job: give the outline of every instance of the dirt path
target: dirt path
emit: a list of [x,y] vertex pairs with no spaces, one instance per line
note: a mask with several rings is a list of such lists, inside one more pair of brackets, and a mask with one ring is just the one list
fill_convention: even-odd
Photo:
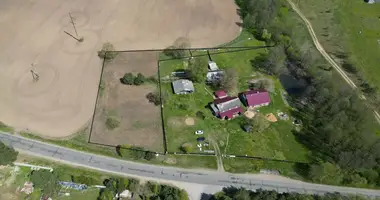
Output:
[[[352,89],[356,90],[358,88],[355,83],[351,80],[341,67],[337,64],[325,50],[319,41],[312,26],[310,21],[306,18],[296,5],[290,0],[287,0],[289,4],[290,4],[292,8],[302,19],[306,25],[307,28],[310,35],[311,36],[315,46],[317,49],[322,55],[333,67],[342,77],[349,85]],[[380,122],[380,117],[379,113],[375,110],[373,110],[374,115],[379,124]],[[362,100],[366,100],[366,99],[365,95],[359,94],[359,96]]]
[[222,172],[226,171],[224,169],[222,157],[222,154],[218,145],[213,139],[209,139],[213,146],[215,150],[215,154],[217,159],[217,171]]

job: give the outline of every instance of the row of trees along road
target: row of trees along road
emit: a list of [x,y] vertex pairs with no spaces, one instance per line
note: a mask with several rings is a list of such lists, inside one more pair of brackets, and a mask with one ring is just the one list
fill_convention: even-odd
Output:
[[289,193],[277,193],[274,191],[267,191],[259,190],[254,192],[252,191],[241,188],[237,189],[237,188],[230,187],[228,188],[223,188],[222,191],[215,194],[211,197],[211,200],[279,200],[335,200],[366,200],[366,198],[359,196],[342,196],[337,193],[329,193],[322,196],[311,195],[307,194]]
[[337,75],[314,47],[310,38],[305,36],[307,32],[304,26],[285,0],[236,0],[243,23],[244,28],[253,34],[257,39],[265,41],[269,45],[273,45],[267,52],[251,60],[252,66],[258,70],[268,74],[278,76],[283,73],[289,74],[296,79],[307,83],[299,93],[292,95],[292,103],[296,110],[293,114],[299,117],[303,122],[303,130],[294,133],[299,141],[308,147],[312,152],[310,165],[301,169],[302,175],[316,182],[331,184],[342,184],[361,187],[380,186],[380,139],[377,134],[378,128],[371,111],[345,83]]

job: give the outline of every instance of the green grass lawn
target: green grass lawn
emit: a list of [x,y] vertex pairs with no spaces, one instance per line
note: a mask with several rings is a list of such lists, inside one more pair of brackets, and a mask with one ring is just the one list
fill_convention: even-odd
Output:
[[350,1],[344,0],[304,0],[300,1],[296,1],[304,15],[310,20],[317,35],[322,44],[328,52],[334,55],[340,52],[347,53],[350,60],[363,76],[367,80],[378,87],[380,86],[380,68],[378,67],[380,60],[380,45],[378,41],[380,38],[380,4],[368,4],[361,0]]
[[[211,112],[207,105],[213,101],[213,90],[204,83],[194,83],[195,93],[184,95],[175,95],[172,90],[171,81],[162,81],[161,86],[163,94],[167,94],[163,109],[164,120],[169,152],[179,152],[182,144],[191,144],[192,148],[192,152],[199,152],[196,140],[198,136],[193,133],[197,130],[204,130],[203,136],[219,145],[222,154],[245,155],[283,159],[306,162],[308,157],[309,151],[296,141],[295,137],[292,132],[293,127],[291,120],[274,122],[267,130],[259,134],[245,132],[241,129],[241,125],[244,120],[242,116],[236,118],[228,121],[217,119]],[[212,60],[216,62],[221,69],[234,68],[239,76],[238,88],[240,92],[248,90],[248,81],[257,78],[267,78],[274,84],[274,89],[270,94],[272,103],[268,106],[264,107],[258,109],[260,113],[265,114],[272,113],[276,115],[278,111],[290,113],[291,108],[286,106],[281,96],[283,88],[278,79],[260,74],[255,71],[250,62],[253,58],[261,53],[265,52],[265,49],[238,51],[231,49],[225,50],[209,50]],[[187,69],[187,59],[178,59],[174,60],[160,61],[160,76],[168,78],[172,71]],[[264,45],[263,43],[253,39],[249,40],[239,39],[236,41],[245,41],[251,45]],[[191,126],[184,123],[187,118],[191,118],[195,119],[195,125]],[[208,56],[199,51],[199,58],[208,60]],[[198,118],[196,112],[203,112],[205,119]],[[248,37],[247,33],[243,32],[243,37]],[[187,105],[187,108],[183,108],[183,105]]]

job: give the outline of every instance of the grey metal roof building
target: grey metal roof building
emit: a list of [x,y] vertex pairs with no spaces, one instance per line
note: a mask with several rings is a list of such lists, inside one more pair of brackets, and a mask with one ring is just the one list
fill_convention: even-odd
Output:
[[194,87],[193,83],[189,80],[183,79],[179,79],[181,80],[177,80],[173,82],[172,81],[173,90],[175,94],[186,94],[194,92]]

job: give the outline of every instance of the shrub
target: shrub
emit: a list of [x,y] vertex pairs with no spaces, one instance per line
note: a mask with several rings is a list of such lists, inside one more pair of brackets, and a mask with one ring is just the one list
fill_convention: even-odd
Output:
[[149,160],[147,161],[151,160],[155,158],[155,154],[152,152],[146,152],[145,157],[144,155],[144,159]]
[[136,77],[134,79],[133,84],[136,85],[140,85],[144,83],[146,79],[141,73],[138,73]]
[[109,42],[105,42],[107,43],[104,43],[101,50],[99,51],[98,52],[98,56],[103,59],[107,60],[111,60],[115,58],[117,56],[117,52],[113,52],[115,51],[114,45]]
[[13,149],[13,148],[8,146],[1,142],[0,143],[0,166],[3,165],[12,165],[12,164],[17,158],[18,152]]
[[205,116],[203,112],[199,111],[196,112],[196,117],[203,120],[205,119]]
[[133,74],[131,73],[127,73],[120,79],[121,83],[128,85],[133,85],[134,83],[135,78]]
[[118,127],[119,127],[120,123],[120,121],[114,117],[110,117],[112,116],[108,117],[106,121],[106,125],[108,129],[112,130]]
[[180,149],[181,149],[181,151],[185,153],[189,153],[192,152],[192,145],[188,143],[186,143],[182,145]]
[[96,179],[92,177],[88,176],[81,174],[83,175],[78,176],[74,176],[72,179],[73,182],[83,184],[90,186],[93,185],[100,184],[100,182]]
[[156,76],[152,76],[148,77],[146,81],[150,82],[151,83],[157,83],[158,81]]
[[189,105],[187,104],[179,104],[178,108],[182,110],[188,110],[189,109]]
[[149,101],[150,102],[157,106],[161,104],[161,102],[160,95],[156,92],[151,92],[147,94],[146,97]]

